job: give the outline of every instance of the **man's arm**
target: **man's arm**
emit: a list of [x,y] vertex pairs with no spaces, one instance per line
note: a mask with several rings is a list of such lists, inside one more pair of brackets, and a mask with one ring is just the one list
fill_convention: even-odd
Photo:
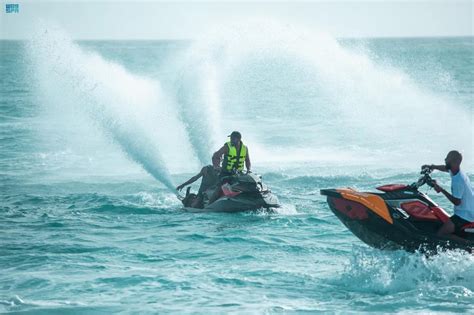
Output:
[[250,160],[248,148],[247,149],[247,153],[245,161],[245,165],[246,165],[247,172],[250,172],[251,170],[251,162]]
[[212,162],[213,166],[215,169],[219,168],[222,156],[227,153],[228,149],[229,148],[225,145],[213,154],[212,158]]
[[186,186],[190,184],[191,184],[197,180],[204,175],[203,174],[204,167],[198,174],[192,177],[187,181],[180,185],[175,188],[179,191]]
[[449,171],[447,170],[445,165],[436,165],[432,164],[430,165],[423,165],[422,168],[423,169],[428,167],[429,168],[432,170],[437,170],[445,172]]
[[456,206],[460,205],[461,203],[461,199],[455,197],[444,189],[438,185],[436,181],[434,181],[434,188],[438,193],[440,192],[447,197],[448,200]]

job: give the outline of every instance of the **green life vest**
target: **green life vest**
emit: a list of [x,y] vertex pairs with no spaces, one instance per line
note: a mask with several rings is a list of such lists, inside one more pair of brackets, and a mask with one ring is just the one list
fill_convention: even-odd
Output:
[[247,147],[241,142],[240,156],[237,159],[237,148],[231,144],[230,140],[229,142],[226,143],[228,148],[228,154],[224,156],[224,160],[222,166],[223,169],[229,172],[234,171],[232,170],[242,171],[244,167],[244,163],[246,159],[247,155]]

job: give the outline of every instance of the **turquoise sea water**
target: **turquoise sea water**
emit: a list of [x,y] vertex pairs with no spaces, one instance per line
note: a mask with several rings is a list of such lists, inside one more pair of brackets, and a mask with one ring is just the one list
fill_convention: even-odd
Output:
[[[167,313],[379,313],[474,312],[474,256],[454,251],[430,257],[401,251],[389,252],[369,248],[356,238],[333,216],[318,191],[322,188],[349,186],[368,191],[383,183],[409,183],[416,180],[420,164],[442,162],[446,152],[454,147],[465,153],[464,170],[473,174],[473,38],[439,38],[336,40],[326,35],[301,33],[268,25],[259,35],[238,28],[211,33],[196,41],[73,41],[60,30],[44,29],[29,42],[0,41],[0,188],[0,311],[38,314]],[[169,188],[183,181],[210,162],[210,154],[226,141],[226,134],[235,129],[241,130],[254,166],[284,205],[279,210],[232,214],[185,212]],[[447,201],[429,190],[429,194],[446,209],[451,210]],[[434,174],[441,184],[449,188],[449,176]]]

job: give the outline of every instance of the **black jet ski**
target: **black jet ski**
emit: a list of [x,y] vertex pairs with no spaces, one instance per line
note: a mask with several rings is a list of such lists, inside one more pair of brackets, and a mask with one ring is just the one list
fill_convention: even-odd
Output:
[[392,184],[376,187],[382,193],[360,192],[349,188],[335,189],[321,189],[321,194],[326,196],[330,208],[339,219],[351,232],[368,245],[381,249],[403,249],[410,252],[418,251],[427,252],[436,252],[443,249],[463,249],[471,252],[474,245],[474,223],[468,224],[461,229],[459,236],[473,243],[469,244],[437,237],[436,233],[445,221],[449,219],[449,215],[425,194],[417,190],[425,184],[433,186],[430,169],[426,168],[421,171],[421,176],[418,181],[410,185]]
[[186,209],[190,211],[198,212],[202,211],[211,212],[235,212],[251,210],[255,210],[263,208],[276,208],[280,207],[278,199],[262,181],[261,176],[253,173],[238,174],[223,178],[223,183],[221,186],[223,194],[220,198],[209,204],[209,200],[215,189],[211,189],[203,193],[203,204],[201,208],[191,208],[190,206],[197,195],[190,192],[190,187],[187,188],[185,196],[179,197]]

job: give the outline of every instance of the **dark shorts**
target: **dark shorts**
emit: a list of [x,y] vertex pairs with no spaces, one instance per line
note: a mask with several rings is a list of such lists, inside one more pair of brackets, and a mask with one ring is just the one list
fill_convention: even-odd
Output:
[[460,233],[463,226],[472,222],[466,220],[462,218],[457,215],[454,215],[450,217],[450,219],[453,223],[455,227],[455,233]]

